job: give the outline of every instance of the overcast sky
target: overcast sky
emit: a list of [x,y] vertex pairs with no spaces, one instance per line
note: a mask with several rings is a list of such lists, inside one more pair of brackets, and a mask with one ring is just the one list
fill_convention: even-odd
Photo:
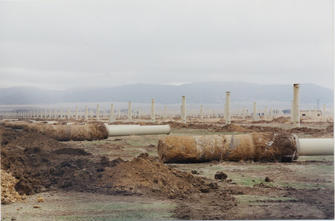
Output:
[[313,83],[333,89],[333,62],[332,51],[333,47],[332,12],[331,0],[163,0],[132,0],[103,1],[63,0],[0,0],[0,87],[23,86],[35,86],[44,88],[61,89],[80,87],[113,86],[134,83],[146,83],[175,84],[206,81],[242,81],[249,82],[290,84],[294,82]]

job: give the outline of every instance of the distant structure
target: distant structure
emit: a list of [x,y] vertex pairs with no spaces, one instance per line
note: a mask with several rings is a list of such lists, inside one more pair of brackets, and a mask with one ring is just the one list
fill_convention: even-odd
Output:
[[293,84],[293,95],[292,112],[292,122],[294,126],[299,127],[300,127],[300,122],[299,99],[299,84]]
[[184,123],[186,123],[187,116],[186,111],[186,97],[184,96],[182,96],[182,100],[181,111],[181,118]]
[[319,122],[323,120],[323,114],[321,110],[301,110],[300,113],[300,119],[306,122],[306,121],[315,122]]
[[226,99],[224,116],[225,120],[225,124],[229,125],[230,123],[231,125],[231,121],[230,106],[230,93],[228,90],[226,93]]

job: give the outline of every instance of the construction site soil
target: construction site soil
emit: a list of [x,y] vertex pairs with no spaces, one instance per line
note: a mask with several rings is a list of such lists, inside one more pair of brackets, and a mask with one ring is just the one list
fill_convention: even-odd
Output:
[[206,180],[170,168],[157,160],[157,158],[148,156],[148,154],[142,154],[130,161],[125,161],[119,158],[111,161],[104,157],[97,159],[92,159],[85,150],[72,148],[65,144],[60,143],[44,135],[34,132],[20,131],[2,128],[2,136],[1,163],[2,169],[11,173],[18,181],[14,188],[21,194],[25,194],[29,195],[50,189],[61,188],[70,190],[96,192],[112,194],[144,194],[149,193],[161,195],[171,198],[187,198],[190,193],[198,192],[207,192],[211,189],[215,188],[215,184],[206,182]]
[[[152,144],[147,143],[150,137],[145,138],[145,145],[138,144],[137,137],[107,139],[106,144],[74,141],[70,142],[60,142],[44,134],[29,129],[4,127],[0,125],[2,184],[2,203],[19,202],[31,196],[54,191],[65,191],[70,195],[74,192],[130,197],[140,196],[171,201],[177,205],[172,210],[171,219],[237,219],[310,218],[334,218],[334,189],[327,186],[333,177],[321,179],[317,177],[319,183],[325,183],[326,187],[312,188],[303,189],[289,185],[273,185],[272,179],[297,179],[297,176],[291,174],[289,167],[294,171],[295,166],[319,164],[324,167],[333,169],[333,162],[313,161],[294,162],[290,164],[268,163],[269,167],[276,168],[276,171],[266,169],[265,175],[270,179],[260,181],[255,178],[239,181],[244,175],[253,177],[260,173],[253,168],[247,171],[241,167],[257,166],[262,164],[251,164],[247,162],[237,162],[231,163],[213,162],[205,164],[164,164],[158,160],[156,149],[157,144],[154,137]],[[330,126],[325,129],[301,128],[286,129],[255,126],[232,125],[228,126],[204,124],[186,124],[169,122],[172,128],[201,129],[218,132],[238,132],[243,133],[253,131],[282,132],[292,132],[304,134],[311,136],[331,136],[334,128]],[[215,179],[215,174],[219,171],[223,171],[229,176],[224,179]],[[309,181],[317,178],[306,175],[298,182]],[[135,153],[127,157],[123,157],[128,148]],[[296,212],[291,205],[296,205],[295,209],[301,211],[311,210],[315,213]],[[256,196],[250,201],[248,196]],[[134,146],[126,146],[132,142]],[[143,147],[146,151],[141,154]]]

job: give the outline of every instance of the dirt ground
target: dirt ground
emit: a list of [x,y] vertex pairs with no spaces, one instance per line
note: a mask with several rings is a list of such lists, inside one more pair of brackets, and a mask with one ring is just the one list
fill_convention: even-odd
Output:
[[[58,142],[47,137],[22,131],[2,128],[2,147],[1,151],[2,167],[23,181],[17,187],[18,192],[27,194],[26,200],[2,205],[1,212],[3,220],[146,220],[187,219],[334,219],[334,161],[332,156],[299,157],[297,161],[289,163],[223,162],[213,162],[193,164],[161,164],[157,158],[157,149],[158,139],[166,135],[113,137],[103,140]],[[271,124],[237,125],[232,128],[225,128],[219,124],[212,127],[205,125],[193,125],[185,127],[181,124],[173,124],[172,134],[178,135],[247,133],[251,130],[290,130],[302,137],[333,137],[333,132],[329,124],[312,125],[302,125],[303,129],[293,129],[277,122]],[[228,176],[222,180],[213,178],[219,171]],[[17,158],[20,150],[22,154]]]

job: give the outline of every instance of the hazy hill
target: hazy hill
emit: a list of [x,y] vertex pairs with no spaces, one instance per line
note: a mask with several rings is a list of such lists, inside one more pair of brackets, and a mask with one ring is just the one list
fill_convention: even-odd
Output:
[[[155,98],[158,103],[179,103],[182,95],[187,96],[187,103],[223,103],[225,98],[225,91],[231,91],[231,100],[237,102],[248,102],[255,101],[288,102],[292,100],[292,85],[281,85],[277,84],[269,85],[265,85],[250,83],[228,82],[209,82],[207,83],[195,83],[178,86],[146,84],[137,84],[105,88],[76,89],[59,91],[27,87],[0,88],[0,104],[41,104],[65,102],[104,102],[113,101],[122,102],[130,100],[134,102],[140,102],[147,103],[151,102],[151,98]],[[316,103],[317,98],[322,103],[332,103],[333,99],[333,90],[318,86],[314,84],[302,84],[300,88],[300,103]]]

